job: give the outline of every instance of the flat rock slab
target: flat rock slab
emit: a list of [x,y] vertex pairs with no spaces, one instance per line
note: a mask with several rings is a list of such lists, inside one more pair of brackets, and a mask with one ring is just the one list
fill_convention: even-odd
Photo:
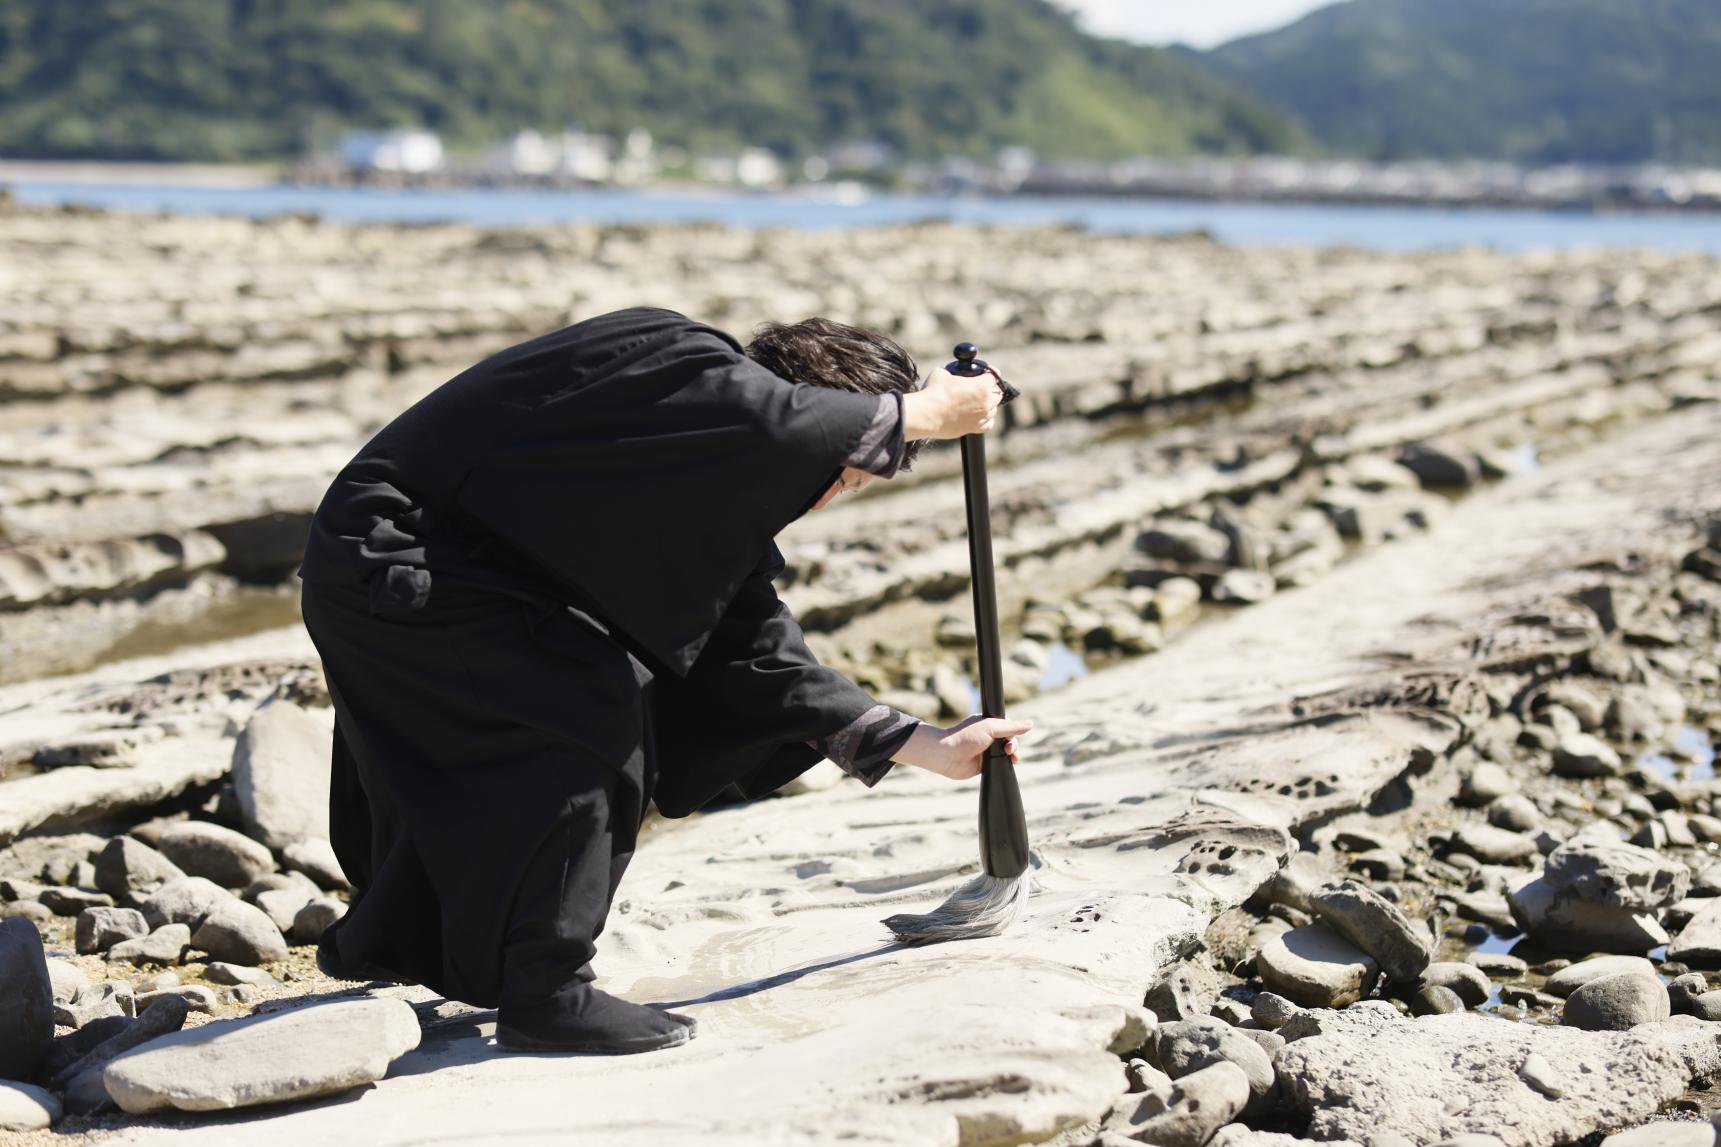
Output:
[[[1628,1125],[1651,1115],[1684,1091],[1697,1064],[1713,1061],[1721,1045],[1721,1033],[1700,1024],[1648,1025],[1631,1032],[1584,1032],[1541,1025],[1514,1024],[1468,1012],[1403,1019],[1386,1004],[1369,1003],[1338,1013],[1322,1025],[1322,1034],[1290,1043],[1275,1063],[1282,1086],[1296,1108],[1311,1119],[1308,1135],[1319,1140],[1348,1138],[1368,1142],[1383,1130],[1416,1143],[1433,1143],[1471,1133],[1493,1134],[1510,1147],[1548,1147],[1578,1139],[1596,1129]],[[1525,1078],[1521,1070],[1531,1054],[1542,1058],[1535,1071],[1542,1089]],[[1544,1093],[1549,1086],[1562,1092],[1557,1100]]]
[[186,1111],[212,1111],[248,1107],[338,1093],[382,1078],[393,1061],[419,1044],[420,1030],[415,1012],[401,1000],[375,999],[315,1005],[273,1015],[212,1023],[159,1038],[113,1060],[103,1071],[103,1083],[116,1104],[129,1113],[140,1114],[171,1108]]
[[[601,1144],[642,1142],[641,1124],[619,1127],[615,1112],[649,1112],[652,1126],[695,1141],[741,1125],[755,1141],[786,1127],[815,1129],[797,1142],[841,1142],[839,1118],[924,1114],[911,1141],[998,1144],[1041,1140],[1109,1112],[1125,1085],[1112,1044],[1163,963],[1193,947],[1216,912],[1247,897],[1276,871],[1299,824],[1362,806],[1408,767],[1451,749],[1488,701],[1465,683],[1479,665],[1575,648],[1569,632],[1505,619],[1546,613],[1549,597],[1594,584],[1597,555],[1653,543],[1668,510],[1694,514],[1721,459],[1721,412],[1695,407],[1467,500],[1429,535],[1367,553],[1318,582],[1195,629],[1157,655],[1095,674],[1023,708],[1039,725],[1020,770],[1036,856],[1036,890],[1019,925],[1002,937],[907,950],[886,942],[881,917],[931,908],[976,865],[975,788],[901,768],[872,791],[852,785],[710,813],[656,830],[637,856],[599,947],[602,987],[697,1016],[701,1036],[686,1046],[634,1058],[498,1055],[487,1013],[436,1026],[386,1081],[348,1103],[298,1108],[273,1119],[127,1132],[124,1140],[185,1146],[543,1136]],[[1617,1089],[1621,1112],[1675,1085],[1669,1059],[1629,1033],[1540,1032],[1525,1034],[1635,1047],[1648,1087]],[[1499,1074],[1538,1103],[1550,1102],[1521,1081],[1516,1061]],[[1514,1025],[1471,1017],[1491,1036],[1516,1038]],[[1354,1067],[1387,1074],[1391,1062],[1378,1055]],[[1456,1014],[1413,1021],[1419,1025],[1466,1021]]]

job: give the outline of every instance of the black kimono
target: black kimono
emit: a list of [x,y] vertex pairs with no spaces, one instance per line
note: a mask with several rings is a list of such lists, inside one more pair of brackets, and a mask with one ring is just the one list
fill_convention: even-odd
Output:
[[783,564],[772,537],[819,498],[848,463],[892,471],[901,457],[900,401],[785,381],[750,361],[731,337],[666,310],[638,309],[597,317],[498,353],[443,385],[386,426],[337,477],[316,513],[302,568],[304,621],[323,660],[337,715],[330,823],[336,853],[357,891],[351,912],[324,939],[344,967],[413,981],[479,1006],[540,998],[573,978],[591,978],[589,959],[649,800],[668,816],[686,815],[727,789],[763,796],[808,768],[827,752],[871,785],[916,724],[816,661],[770,583]]

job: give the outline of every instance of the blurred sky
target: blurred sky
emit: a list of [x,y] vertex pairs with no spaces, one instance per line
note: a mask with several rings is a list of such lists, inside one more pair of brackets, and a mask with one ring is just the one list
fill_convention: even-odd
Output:
[[1095,33],[1153,44],[1185,43],[1200,47],[1209,47],[1243,35],[1279,27],[1331,0],[1057,0],[1062,6],[1080,13],[1086,25]]

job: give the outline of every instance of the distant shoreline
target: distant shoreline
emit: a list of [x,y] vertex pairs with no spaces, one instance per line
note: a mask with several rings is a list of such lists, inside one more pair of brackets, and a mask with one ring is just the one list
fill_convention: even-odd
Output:
[[271,165],[245,165],[94,161],[16,160],[0,158],[0,184],[12,182],[35,182],[226,188],[245,188],[275,185],[281,178],[281,168]]

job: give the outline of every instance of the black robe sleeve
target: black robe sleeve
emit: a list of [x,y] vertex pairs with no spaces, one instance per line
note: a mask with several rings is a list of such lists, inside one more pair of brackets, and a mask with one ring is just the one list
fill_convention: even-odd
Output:
[[[800,627],[775,592],[771,579],[784,568],[783,558],[773,544],[765,559],[746,579],[710,635],[698,659],[683,677],[658,677],[653,683],[653,723],[656,731],[659,771],[654,798],[664,816],[684,816],[733,784],[747,797],[766,796],[816,763],[826,755],[815,744],[856,723],[878,703],[845,676],[819,663],[807,647]],[[868,782],[875,783],[884,773],[880,769]]]

